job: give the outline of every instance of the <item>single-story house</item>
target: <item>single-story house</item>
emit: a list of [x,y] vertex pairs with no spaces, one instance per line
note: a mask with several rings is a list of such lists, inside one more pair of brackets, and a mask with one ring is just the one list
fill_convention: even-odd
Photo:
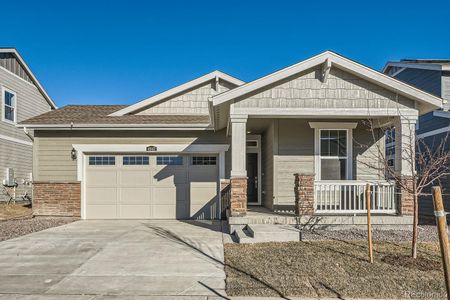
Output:
[[219,219],[225,210],[235,224],[250,222],[252,217],[295,211],[299,216],[335,216],[335,222],[347,216],[355,217],[366,212],[364,186],[368,183],[373,186],[372,212],[381,220],[411,220],[412,200],[406,193],[397,192],[393,183],[386,180],[384,172],[369,166],[383,161],[382,152],[375,150],[385,145],[383,132],[375,138],[364,121],[368,119],[383,123],[392,122],[400,134],[396,141],[396,169],[407,181],[412,172],[408,162],[401,155],[411,142],[418,116],[442,107],[442,99],[330,51],[326,51],[315,56],[250,82],[244,82],[218,70],[131,105],[70,105],[24,121],[19,126],[34,130],[33,171],[34,180],[33,207],[35,215],[72,215],[87,219]]

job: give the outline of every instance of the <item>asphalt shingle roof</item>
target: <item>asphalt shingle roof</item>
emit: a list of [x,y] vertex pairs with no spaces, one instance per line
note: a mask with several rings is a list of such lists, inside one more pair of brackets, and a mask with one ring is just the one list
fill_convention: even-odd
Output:
[[23,121],[18,124],[23,125],[61,125],[74,123],[74,125],[81,124],[140,124],[138,125],[147,124],[210,124],[209,115],[135,115],[113,116],[108,115],[127,106],[128,105],[68,105],[56,110],[51,111]]

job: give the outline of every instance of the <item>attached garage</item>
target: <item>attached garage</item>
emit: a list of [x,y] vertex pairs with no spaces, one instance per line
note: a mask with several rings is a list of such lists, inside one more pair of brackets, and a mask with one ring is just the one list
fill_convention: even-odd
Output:
[[185,154],[181,155],[165,154],[154,155],[129,153],[119,154],[85,154],[85,219],[218,219],[220,210],[218,193],[219,185],[219,159],[217,155],[207,154]]

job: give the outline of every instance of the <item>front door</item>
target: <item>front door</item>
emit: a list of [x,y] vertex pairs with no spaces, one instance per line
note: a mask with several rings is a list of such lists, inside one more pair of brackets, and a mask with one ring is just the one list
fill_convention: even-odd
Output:
[[249,204],[258,204],[258,154],[256,153],[247,153],[246,156],[246,164],[248,180],[247,181],[247,200]]

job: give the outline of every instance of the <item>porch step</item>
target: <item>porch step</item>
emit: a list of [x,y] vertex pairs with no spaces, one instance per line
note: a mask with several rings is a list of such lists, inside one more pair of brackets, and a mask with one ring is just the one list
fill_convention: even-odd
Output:
[[300,231],[292,226],[286,225],[260,224],[249,224],[241,230],[234,231],[236,232],[237,241],[240,243],[250,243],[273,242],[300,241]]
[[253,235],[248,231],[247,226],[240,229],[235,230],[234,232],[236,239],[238,243],[253,243]]

